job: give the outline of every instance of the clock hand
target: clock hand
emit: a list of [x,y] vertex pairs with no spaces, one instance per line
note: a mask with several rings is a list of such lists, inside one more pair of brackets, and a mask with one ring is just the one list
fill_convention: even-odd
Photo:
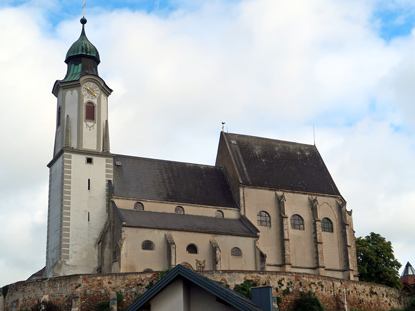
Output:
[[96,98],[97,94],[92,91],[89,87],[86,87],[86,89],[92,93]]

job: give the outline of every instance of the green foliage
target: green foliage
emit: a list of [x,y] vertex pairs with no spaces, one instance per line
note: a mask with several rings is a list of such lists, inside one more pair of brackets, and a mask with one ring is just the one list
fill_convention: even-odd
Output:
[[54,304],[55,303],[49,302],[45,302],[47,301],[42,302],[38,301],[38,303],[30,309],[32,310],[30,311],[61,311],[61,308]]
[[[96,304],[94,310],[97,311],[109,311],[111,310],[110,305],[110,301],[106,301]],[[123,303],[123,296],[121,293],[117,292],[116,291],[117,303],[117,310],[120,311],[124,309],[122,309]]]
[[317,296],[312,292],[307,292],[309,293],[301,293],[301,297],[295,300],[294,305],[294,307],[293,311],[324,311],[324,308]]
[[259,285],[255,282],[249,280],[245,280],[243,283],[235,285],[234,289],[233,290],[238,293],[250,299],[252,299],[251,287],[255,287]]
[[412,297],[409,304],[408,305],[405,309],[405,311],[415,311],[415,297]]
[[385,238],[378,234],[372,232],[372,233],[364,238],[360,237],[356,238],[357,264],[358,264],[359,280],[362,281],[377,283],[400,289],[399,274],[398,270],[402,265],[395,259],[391,242],[385,240]]
[[9,286],[7,285],[5,286],[3,286],[2,289],[2,294],[5,299],[6,297],[8,292]]
[[93,310],[98,311],[110,311],[110,302],[108,301],[104,301],[106,302],[101,302],[95,305],[95,309]]
[[116,292],[117,304],[117,309],[118,311],[122,310],[123,304],[123,296],[120,292]]

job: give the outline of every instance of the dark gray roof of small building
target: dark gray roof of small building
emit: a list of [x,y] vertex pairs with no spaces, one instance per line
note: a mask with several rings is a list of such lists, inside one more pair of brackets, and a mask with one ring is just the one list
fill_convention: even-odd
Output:
[[197,286],[203,289],[222,300],[222,301],[239,310],[244,311],[261,311],[262,309],[254,304],[251,300],[239,294],[234,291],[219,284],[181,265],[178,265],[161,279],[152,287],[129,306],[126,310],[129,311],[134,311],[139,310],[144,304],[148,302],[170,284],[174,280],[179,277],[181,277],[191,282],[193,286]]
[[224,133],[226,140],[227,140],[234,158],[242,183],[246,185],[285,190],[334,195],[340,195],[336,186],[316,147],[317,146],[243,135],[228,133]]
[[122,166],[114,165],[114,195],[122,197],[163,201],[181,203],[238,208],[233,196],[223,168],[219,167],[170,161],[127,156],[121,155],[116,155],[114,159],[114,163],[120,162]]
[[122,221],[125,222],[125,226],[144,228],[152,228],[168,230],[184,231],[206,233],[222,234],[240,236],[244,236],[257,237],[257,230],[253,225],[249,226],[238,219],[219,218],[203,216],[159,212],[141,211],[126,209],[118,209],[120,213],[119,215]]

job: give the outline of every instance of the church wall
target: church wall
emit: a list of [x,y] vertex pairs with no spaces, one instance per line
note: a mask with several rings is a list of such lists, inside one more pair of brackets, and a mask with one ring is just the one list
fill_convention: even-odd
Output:
[[[65,112],[64,114],[65,109],[66,108],[61,106],[62,100],[63,92],[61,89],[58,94],[57,108],[56,113],[57,111],[57,118],[60,118],[60,121],[56,120],[57,124],[60,122],[60,126],[56,126],[55,140],[54,151],[54,156],[63,146],[63,139],[65,116]],[[60,113],[60,115],[58,115],[59,107],[61,108]]]
[[[349,215],[339,204],[337,197],[327,196],[312,197],[308,194],[285,192],[285,214],[288,218],[288,233],[289,245],[287,250],[293,272],[308,273],[323,273],[330,276],[342,278],[354,278],[348,274],[349,266],[348,257],[355,258],[355,252],[349,245],[354,246],[354,236],[352,226],[345,224],[343,214]],[[243,197],[247,218],[260,229],[258,247],[267,255],[266,264],[266,270],[273,271],[282,271],[284,256],[283,240],[281,227],[282,223],[282,208],[275,190],[249,187],[243,187]],[[322,263],[323,272],[317,272],[318,264],[317,260],[318,254],[317,242],[315,233],[317,226],[321,226],[320,222],[315,223],[315,217],[320,220],[326,217],[333,222],[333,232],[321,232],[322,240],[322,246],[319,258]],[[271,227],[258,225],[257,214],[263,210],[269,214],[271,221]],[[304,230],[293,229],[290,222],[291,218],[295,214],[300,215],[304,222]],[[313,215],[312,202],[313,198],[318,198],[317,215]],[[346,237],[346,228],[350,227],[347,232],[350,236]]]
[[63,196],[62,198],[63,170],[63,156],[55,161],[54,165],[50,167],[49,176],[48,220],[47,237],[46,273],[47,276],[52,276],[54,266],[60,258],[61,254],[62,224],[62,204]]
[[[267,255],[267,265],[266,269],[269,270],[279,271],[280,267],[282,264],[282,246],[281,242],[282,240],[280,226],[280,215],[275,192],[269,190],[245,187],[243,192],[244,196],[243,198],[246,212],[246,216],[260,231],[258,244],[259,249]],[[260,226],[257,221],[257,214],[262,211],[266,211],[269,215],[271,220],[271,226]]]
[[109,160],[104,157],[94,156],[92,165],[86,162],[86,158],[92,156],[81,154],[72,154],[72,158],[70,170],[71,174],[70,203],[71,208],[70,213],[70,248],[69,257],[63,270],[63,274],[82,273],[95,273],[98,265],[97,260],[98,256],[96,244],[98,236],[102,230],[107,219],[106,197],[107,189],[107,172],[111,173],[110,167],[108,167]]
[[[172,231],[156,229],[136,228],[124,227],[124,240],[121,251],[121,272],[127,272],[142,271],[146,269],[151,269],[155,271],[169,268],[167,248],[168,246],[165,234],[170,233],[175,241],[176,247],[176,264],[188,263],[196,270],[196,260],[205,261],[205,270],[213,270],[213,260],[214,256],[210,240],[215,240],[221,249],[221,269],[228,270],[237,270],[241,269],[251,270],[255,270],[255,238],[249,237],[232,236],[181,231]],[[153,241],[156,250],[141,250],[142,243],[147,240]],[[240,257],[231,256],[230,252],[233,247],[237,247],[241,249],[243,255]],[[186,249],[189,244],[195,244],[198,250],[197,254],[186,253]]]
[[[70,124],[71,142],[71,146],[79,149],[78,142],[78,137],[77,132],[78,134],[79,114],[78,108],[79,96],[79,92],[76,88],[75,90],[69,90],[65,91],[65,106],[63,111],[64,115],[63,114],[62,124],[66,126],[65,122],[67,114],[69,117]],[[65,138],[62,136],[63,140]]]
[[[236,284],[240,284],[247,280],[253,281],[260,285],[272,286],[273,296],[281,297],[282,301],[280,310],[292,310],[294,301],[303,292],[313,291],[319,297],[326,311],[344,310],[345,293],[348,309],[373,311],[378,310],[404,310],[411,298],[408,294],[386,286],[371,283],[343,280],[329,277],[307,274],[282,272],[228,271],[202,271],[201,274],[215,281],[228,286],[233,289]],[[70,311],[74,297],[78,297],[80,310],[93,310],[99,302],[108,301],[111,292],[120,292],[123,296],[124,306],[128,306],[140,295],[144,293],[147,285],[157,277],[157,272],[151,273],[134,273],[99,275],[75,275],[15,283],[10,285],[4,304],[4,311],[30,310],[39,300],[48,300],[60,306],[63,311]]]
[[210,206],[194,205],[177,203],[161,202],[152,201],[144,200],[137,200],[117,198],[113,198],[113,200],[116,204],[118,208],[129,209],[134,209],[134,204],[137,202],[141,202],[144,206],[144,211],[150,211],[165,212],[174,213],[177,206],[183,207],[185,214],[194,215],[208,216],[215,217],[215,211],[220,210],[224,213],[224,217],[227,218],[235,219],[239,218],[240,214],[239,210],[235,208],[223,207]]

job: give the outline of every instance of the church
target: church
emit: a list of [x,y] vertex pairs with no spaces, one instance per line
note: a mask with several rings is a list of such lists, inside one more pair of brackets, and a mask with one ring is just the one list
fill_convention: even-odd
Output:
[[109,97],[113,91],[98,74],[100,58],[97,48],[88,40],[85,30],[86,20],[83,16],[81,36],[72,45],[66,55],[67,72],[64,78],[55,82],[52,92],[57,97],[55,138],[53,157],[49,164],[49,183],[47,249],[45,276],[50,277],[77,274],[88,274],[160,271],[180,264],[195,270],[275,271],[315,274],[358,281],[355,241],[352,216],[315,145],[311,145],[224,132],[220,132],[215,165],[192,164],[111,153],[108,109]]

